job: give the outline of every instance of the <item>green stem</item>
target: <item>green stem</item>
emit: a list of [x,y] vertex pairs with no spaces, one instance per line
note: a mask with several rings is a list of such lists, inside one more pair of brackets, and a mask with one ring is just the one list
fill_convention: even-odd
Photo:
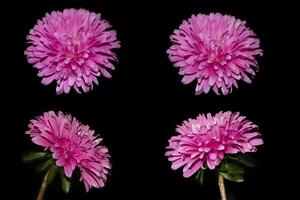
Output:
[[219,173],[218,178],[218,183],[220,191],[221,196],[221,200],[226,200],[227,199],[226,196],[225,186],[224,179]]
[[47,187],[48,175],[48,174],[47,172],[43,179],[39,192],[37,198],[37,200],[42,200],[44,199],[44,195]]

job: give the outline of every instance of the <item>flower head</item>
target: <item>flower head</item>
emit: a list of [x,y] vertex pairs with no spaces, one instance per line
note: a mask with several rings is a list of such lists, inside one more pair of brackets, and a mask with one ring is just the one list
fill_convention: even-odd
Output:
[[262,56],[262,51],[259,47],[259,41],[254,32],[245,26],[246,22],[227,15],[217,14],[212,13],[208,15],[199,14],[183,21],[178,30],[174,31],[170,38],[173,44],[168,50],[169,58],[174,64],[174,66],[179,68],[179,74],[183,76],[182,83],[188,84],[197,79],[197,85],[195,90],[195,94],[208,93],[211,89],[218,95],[220,89],[225,96],[231,92],[233,86],[238,87],[237,81],[242,80],[248,83],[252,83],[249,75],[255,76],[255,72],[258,68],[257,62],[254,56]]
[[38,69],[38,76],[42,78],[42,84],[47,85],[54,81],[57,83],[56,90],[57,94],[68,93],[72,87],[80,94],[81,89],[85,92],[91,91],[94,83],[98,85],[97,77],[101,75],[110,79],[111,76],[107,69],[114,69],[112,62],[118,60],[112,50],[121,46],[116,37],[116,31],[112,30],[110,24],[101,18],[102,15],[82,9],[66,9],[62,12],[54,11],[50,14],[47,13],[43,19],[38,21],[27,37],[27,39],[30,45],[25,52],[28,62]]
[[213,116],[210,113],[206,116],[201,114],[195,119],[189,119],[188,121],[184,121],[182,125],[177,127],[176,131],[180,134],[172,137],[169,141],[169,145],[167,149],[166,155],[172,163],[172,169],[175,170],[183,166],[183,173],[184,177],[189,177],[191,176],[200,169],[204,169],[207,165],[209,169],[215,169],[215,167],[219,165],[226,154],[236,154],[240,152],[243,153],[256,151],[256,146],[263,144],[259,131],[257,132],[258,127],[254,124],[238,113],[226,112],[220,112]]
[[87,192],[92,187],[100,188],[104,186],[107,178],[108,170],[112,168],[109,159],[108,149],[106,147],[99,145],[102,139],[94,135],[94,131],[89,129],[89,126],[83,125],[75,118],[70,115],[64,115],[61,111],[57,114],[52,111],[46,112],[42,115],[31,121],[29,125],[29,130],[25,133],[30,135],[34,143],[43,147],[52,153],[53,160],[56,160],[56,165],[63,168],[66,176],[70,177],[77,166],[81,173],[81,179],[83,181]]

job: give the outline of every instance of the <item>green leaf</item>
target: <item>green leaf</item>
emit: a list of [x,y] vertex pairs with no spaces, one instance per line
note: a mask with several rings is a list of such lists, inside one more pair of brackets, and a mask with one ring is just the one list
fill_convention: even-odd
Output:
[[229,156],[229,158],[238,162],[248,167],[255,167],[256,165],[256,163],[254,159],[248,155],[244,154],[240,154],[236,156]]
[[39,166],[37,167],[37,171],[41,172],[47,170],[50,166],[54,164],[54,160],[52,158],[44,162]]
[[224,171],[231,172],[229,173],[236,174],[242,174],[244,173],[244,169],[241,167],[237,165],[232,162],[227,162],[229,161],[225,162],[224,167]]
[[24,162],[30,162],[40,160],[46,157],[47,153],[45,152],[30,152],[28,153],[22,156],[24,157],[22,158]]
[[244,181],[244,177],[242,175],[238,174],[234,174],[227,172],[229,173],[219,171],[219,174],[226,179],[230,181],[237,182],[242,182]]
[[204,179],[204,170],[202,169],[200,169],[197,174],[196,179],[201,185],[203,185]]
[[65,193],[69,193],[71,184],[71,181],[69,180],[68,179],[65,175],[61,175],[62,184],[62,188]]
[[255,161],[252,157],[245,155],[241,155],[240,157],[239,155],[239,160],[237,160],[246,166],[250,167],[254,167],[256,166],[256,162]]
[[58,170],[57,166],[53,164],[49,169],[47,173],[47,186],[49,184],[53,181],[56,174]]

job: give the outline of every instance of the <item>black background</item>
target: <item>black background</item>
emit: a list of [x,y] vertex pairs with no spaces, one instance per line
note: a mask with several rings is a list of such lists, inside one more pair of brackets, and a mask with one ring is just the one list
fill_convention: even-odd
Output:
[[[295,168],[292,163],[297,160],[290,154],[294,132],[289,128],[294,125],[285,111],[292,109],[291,102],[296,99],[290,95],[294,84],[291,75],[295,66],[289,62],[295,58],[285,46],[288,40],[293,36],[286,33],[291,29],[289,18],[283,19],[291,12],[288,8],[289,2],[272,2],[264,4],[257,0],[246,1],[236,0],[185,0],[181,1],[163,0],[140,1],[94,0],[26,0],[21,5],[14,1],[9,1],[12,5],[7,9],[8,13],[2,21],[7,24],[3,32],[8,35],[2,38],[7,45],[4,56],[4,68],[8,70],[2,74],[2,85],[5,98],[4,110],[8,110],[5,116],[3,135],[8,136],[2,143],[5,167],[4,171],[6,190],[11,198],[34,199],[41,182],[42,175],[35,172],[33,166],[22,164],[21,155],[30,150],[39,150],[24,133],[30,120],[46,111],[52,110],[70,113],[84,123],[89,125],[101,135],[112,156],[113,170],[104,189],[99,190],[93,189],[86,194],[82,183],[75,184],[67,196],[60,190],[60,184],[58,180],[48,188],[45,199],[129,199],[134,198],[143,199],[147,198],[186,199],[220,199],[216,182],[213,176],[208,177],[205,185],[201,186],[192,179],[184,179],[180,170],[172,171],[164,154],[168,139],[174,134],[176,125],[190,117],[195,117],[200,113],[224,111],[239,111],[260,127],[265,143],[254,156],[260,165],[255,169],[248,171],[246,182],[238,184],[227,182],[230,199],[290,199],[289,184],[290,170]],[[27,45],[25,38],[38,19],[42,18],[46,12],[71,8],[84,8],[102,14],[103,18],[109,21],[117,31],[121,46],[117,53],[119,61],[111,79],[100,78],[100,85],[91,92],[79,95],[74,92],[58,96],[55,93],[55,83],[44,87],[37,76],[37,71],[27,63],[24,53]],[[265,55],[259,59],[260,69],[252,84],[239,83],[239,89],[227,96],[217,96],[213,94],[194,96],[195,84],[183,85],[177,70],[168,59],[166,51],[170,45],[169,36],[182,22],[193,14],[219,12],[232,15],[247,21],[247,25],[256,32],[261,41],[261,45]]]

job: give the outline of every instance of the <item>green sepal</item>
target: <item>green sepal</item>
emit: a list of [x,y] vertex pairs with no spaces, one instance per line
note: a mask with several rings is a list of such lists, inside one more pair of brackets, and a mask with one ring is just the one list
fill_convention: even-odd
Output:
[[58,168],[54,163],[49,169],[47,173],[47,185],[49,185],[54,180],[55,176],[56,175],[58,171]]
[[205,173],[204,169],[200,169],[197,174],[195,180],[196,178],[196,181],[202,185],[203,185],[204,181],[204,171]]
[[225,172],[219,171],[219,174],[226,179],[230,181],[237,182],[242,182],[244,181],[244,177],[240,174],[236,174],[228,172]]
[[47,154],[46,152],[30,152],[28,153],[23,155],[22,160],[25,162],[31,162],[41,160],[45,158],[46,158]]
[[54,161],[51,157],[51,159],[47,160],[41,164],[37,167],[37,171],[40,172],[46,171],[48,169],[53,165],[55,165]]
[[256,165],[256,163],[254,159],[248,155],[244,154],[239,154],[235,156],[228,156],[229,159],[235,160],[235,161],[248,167],[255,167]]
[[220,170],[224,172],[225,170],[225,172],[229,172],[233,174],[242,174],[244,173],[244,169],[238,165],[233,163],[234,162],[231,162],[225,161],[224,164],[221,165]]
[[218,171],[221,176],[230,181],[239,182],[243,182],[244,180],[244,169],[233,160],[228,159],[224,159],[224,160],[218,168]]
[[62,186],[62,190],[66,193],[69,193],[71,185],[71,180],[64,175],[61,175]]

